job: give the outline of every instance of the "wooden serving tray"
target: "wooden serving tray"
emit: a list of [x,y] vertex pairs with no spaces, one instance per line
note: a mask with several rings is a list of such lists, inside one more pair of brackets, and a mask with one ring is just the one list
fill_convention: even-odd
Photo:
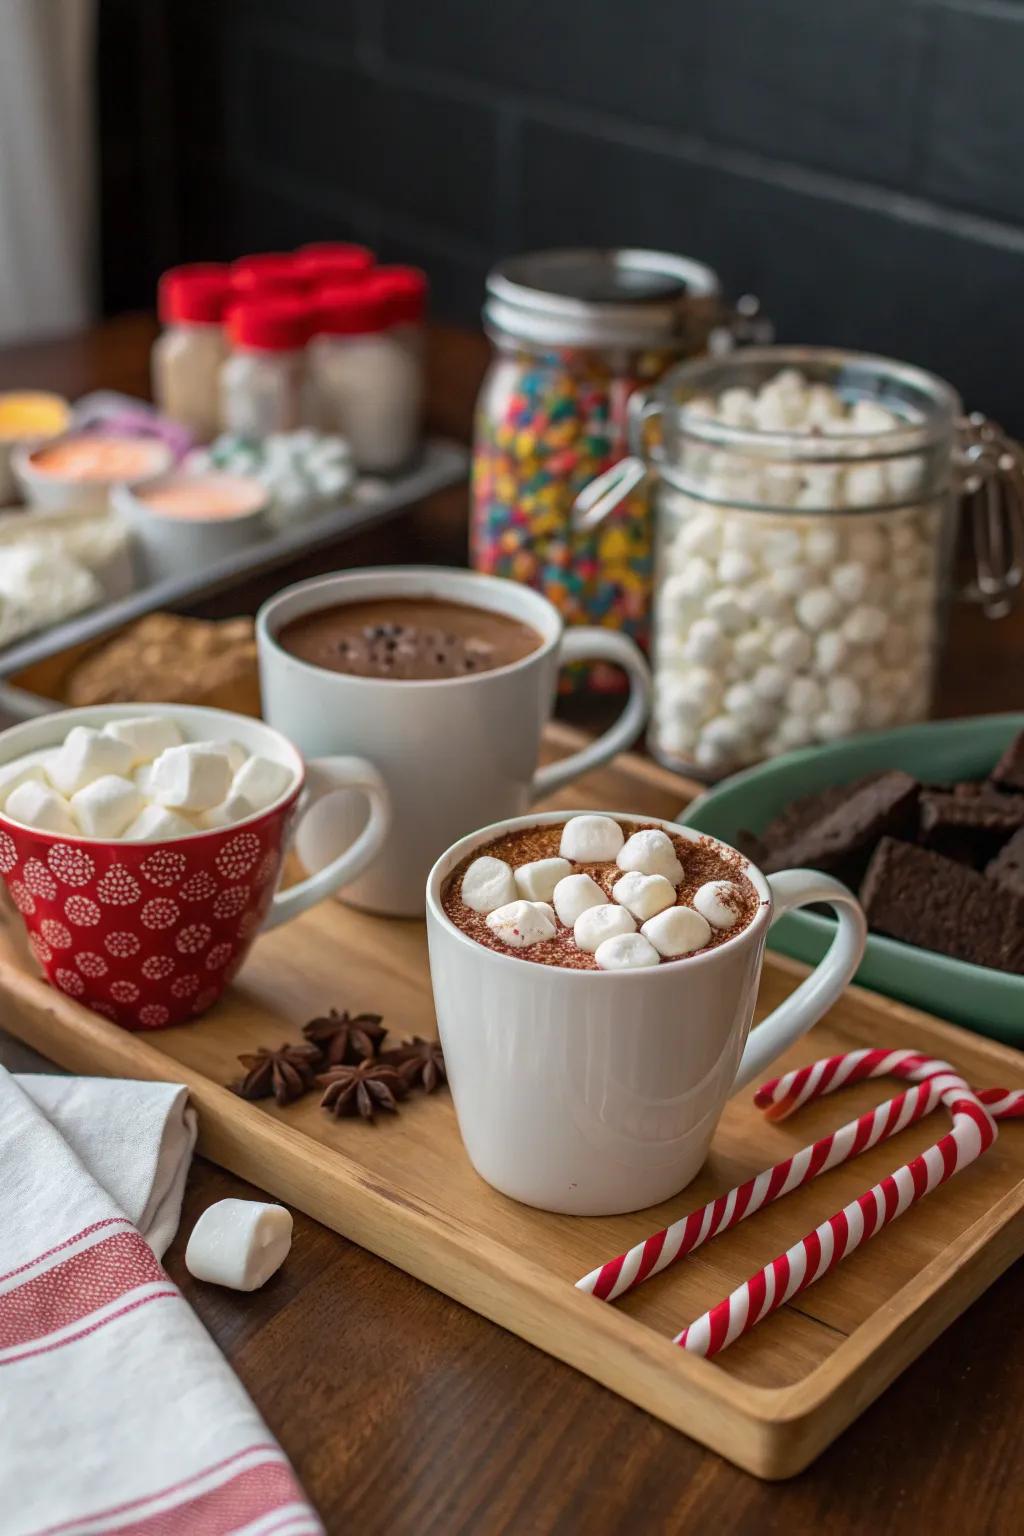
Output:
[[[448,1094],[416,1095],[387,1123],[337,1122],[319,1109],[315,1093],[286,1108],[244,1102],[223,1086],[237,1075],[236,1053],[298,1036],[302,1022],[332,1005],[380,1012],[395,1033],[434,1033],[424,929],[418,921],[377,919],[329,902],[261,940],[228,997],[201,1022],[147,1035],[127,1034],[45,985],[32,970],[14,913],[0,931],[0,984],[4,1027],[70,1071],[186,1082],[200,1111],[200,1149],[205,1155],[582,1371],[760,1477],[785,1478],[806,1466],[963,1310],[1024,1250],[1024,1126],[1005,1125],[993,1150],[711,1363],[687,1354],[669,1341],[678,1329],[833,1212],[939,1135],[947,1123],[937,1115],[765,1210],[613,1306],[575,1291],[574,1280],[603,1260],[895,1092],[895,1084],[868,1083],[813,1104],[782,1125],[766,1124],[745,1093],[727,1105],[706,1167],[692,1186],[673,1200],[639,1215],[575,1220],[534,1211],[495,1193],[474,1174],[463,1152]],[[855,988],[782,1063],[791,1066],[862,1045],[909,1047],[951,1060],[976,1086],[1024,1087],[1024,1055]],[[638,758],[625,756],[560,797],[561,804],[670,817],[692,786]],[[769,956],[758,1007],[773,1008],[804,973],[796,963]],[[567,732],[551,736],[564,750]]]

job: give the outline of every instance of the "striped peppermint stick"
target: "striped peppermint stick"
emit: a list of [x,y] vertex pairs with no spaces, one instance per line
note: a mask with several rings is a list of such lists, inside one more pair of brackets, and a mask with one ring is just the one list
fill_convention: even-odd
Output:
[[677,1336],[676,1342],[694,1352],[712,1355],[830,1269],[839,1259],[992,1144],[996,1133],[993,1118],[1024,1115],[1024,1093],[992,1088],[975,1095],[949,1065],[910,1051],[860,1050],[822,1060],[764,1085],[754,1099],[774,1120],[783,1118],[804,1103],[850,1083],[887,1074],[913,1080],[915,1086],[711,1202],[577,1281],[578,1288],[611,1301],[768,1204],[915,1123],[942,1101],[954,1114],[954,1128],[946,1137],[835,1216]]

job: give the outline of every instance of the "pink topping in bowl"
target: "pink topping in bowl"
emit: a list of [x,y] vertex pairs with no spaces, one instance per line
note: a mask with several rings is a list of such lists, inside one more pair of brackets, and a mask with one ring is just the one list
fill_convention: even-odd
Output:
[[137,500],[159,516],[187,521],[215,521],[244,517],[261,509],[267,499],[265,489],[259,481],[251,477],[214,473],[199,475],[171,475],[153,483],[137,493]]
[[69,480],[113,483],[138,480],[159,472],[167,462],[167,451],[161,444],[138,439],[85,434],[64,438],[55,443],[38,448],[30,457],[31,467],[38,472]]

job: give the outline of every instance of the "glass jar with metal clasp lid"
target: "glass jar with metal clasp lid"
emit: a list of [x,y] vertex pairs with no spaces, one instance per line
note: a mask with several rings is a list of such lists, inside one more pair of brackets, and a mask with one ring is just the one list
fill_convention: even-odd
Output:
[[[951,595],[981,604],[992,617],[1006,612],[1024,579],[1024,479],[1021,448],[982,416],[965,417],[958,393],[931,373],[888,359],[834,349],[764,346],[678,366],[650,392],[634,395],[629,412],[633,453],[592,483],[576,502],[576,521],[593,529],[650,474],[656,479],[656,567],[653,599],[655,700],[648,745],[667,765],[711,779],[784,751],[927,717]],[[960,529],[970,573],[955,592]]]
[[[707,267],[683,257],[652,251],[580,249],[541,252],[503,260],[488,276],[484,321],[495,352],[477,400],[472,471],[471,562],[477,569],[531,584],[552,600],[568,623],[598,623],[623,630],[642,643],[647,637],[652,575],[652,546],[649,497],[639,485],[605,526],[592,533],[572,529],[572,505],[579,490],[628,451],[627,416],[629,398],[637,388],[654,383],[671,365],[718,342],[727,344],[758,327],[755,300],[742,301],[735,313],[724,310],[718,277]],[[614,669],[603,666],[589,669],[585,680],[600,689],[616,689],[622,680]]]

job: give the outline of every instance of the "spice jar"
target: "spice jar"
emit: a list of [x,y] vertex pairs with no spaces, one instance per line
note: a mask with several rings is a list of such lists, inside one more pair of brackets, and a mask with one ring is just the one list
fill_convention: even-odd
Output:
[[158,313],[164,329],[154,345],[151,359],[153,394],[159,411],[184,426],[198,439],[205,442],[215,435],[219,426],[218,375],[228,351],[223,319],[229,296],[228,268],[214,263],[199,263],[169,270],[161,276],[158,288]]
[[651,469],[656,475],[657,537],[654,634],[655,701],[648,745],[665,764],[712,778],[778,753],[927,717],[952,583],[960,495],[977,499],[971,524],[978,572],[970,589],[994,610],[1004,606],[1021,580],[1024,551],[1019,450],[980,417],[965,423],[958,395],[938,377],[891,360],[837,350],[766,347],[678,366],[647,397],[634,396],[630,436],[641,458],[625,459],[582,495],[579,521],[593,526]]
[[420,363],[409,348],[392,334],[386,300],[369,281],[319,293],[308,357],[317,423],[323,431],[338,434],[348,440],[357,469],[383,474],[398,469],[413,456],[418,441],[422,392]]
[[374,268],[374,254],[369,248],[356,244],[341,242],[317,242],[300,247],[291,259],[291,268],[299,279],[313,288],[339,285],[363,278]]
[[367,276],[376,293],[384,300],[388,327],[391,336],[409,348],[415,357],[422,363],[425,346],[425,323],[428,289],[427,275],[419,268],[402,265],[385,265],[376,268]]
[[303,301],[277,296],[235,304],[227,313],[227,331],[232,350],[219,375],[220,417],[226,431],[260,439],[274,432],[287,432],[307,423],[310,408],[306,383],[304,349],[310,333],[311,313]]
[[[671,364],[702,349],[719,312],[719,283],[712,270],[678,256],[627,250],[560,250],[518,257],[503,262],[489,274],[483,319],[496,351],[477,401],[472,479],[471,560],[476,569],[533,585],[554,602],[568,623],[598,623],[622,630],[641,642],[646,639],[652,570],[652,549],[648,497],[640,485],[600,530],[577,532],[572,526],[572,506],[578,491],[627,452],[627,404],[634,389],[657,379]],[[622,685],[616,670],[602,665],[573,674],[567,686],[584,683],[609,692]]]
[[249,301],[261,297],[268,298],[273,296],[297,298],[306,292],[308,284],[296,265],[296,255],[286,252],[267,252],[241,257],[232,263],[230,269],[230,283],[234,296],[240,301]]

